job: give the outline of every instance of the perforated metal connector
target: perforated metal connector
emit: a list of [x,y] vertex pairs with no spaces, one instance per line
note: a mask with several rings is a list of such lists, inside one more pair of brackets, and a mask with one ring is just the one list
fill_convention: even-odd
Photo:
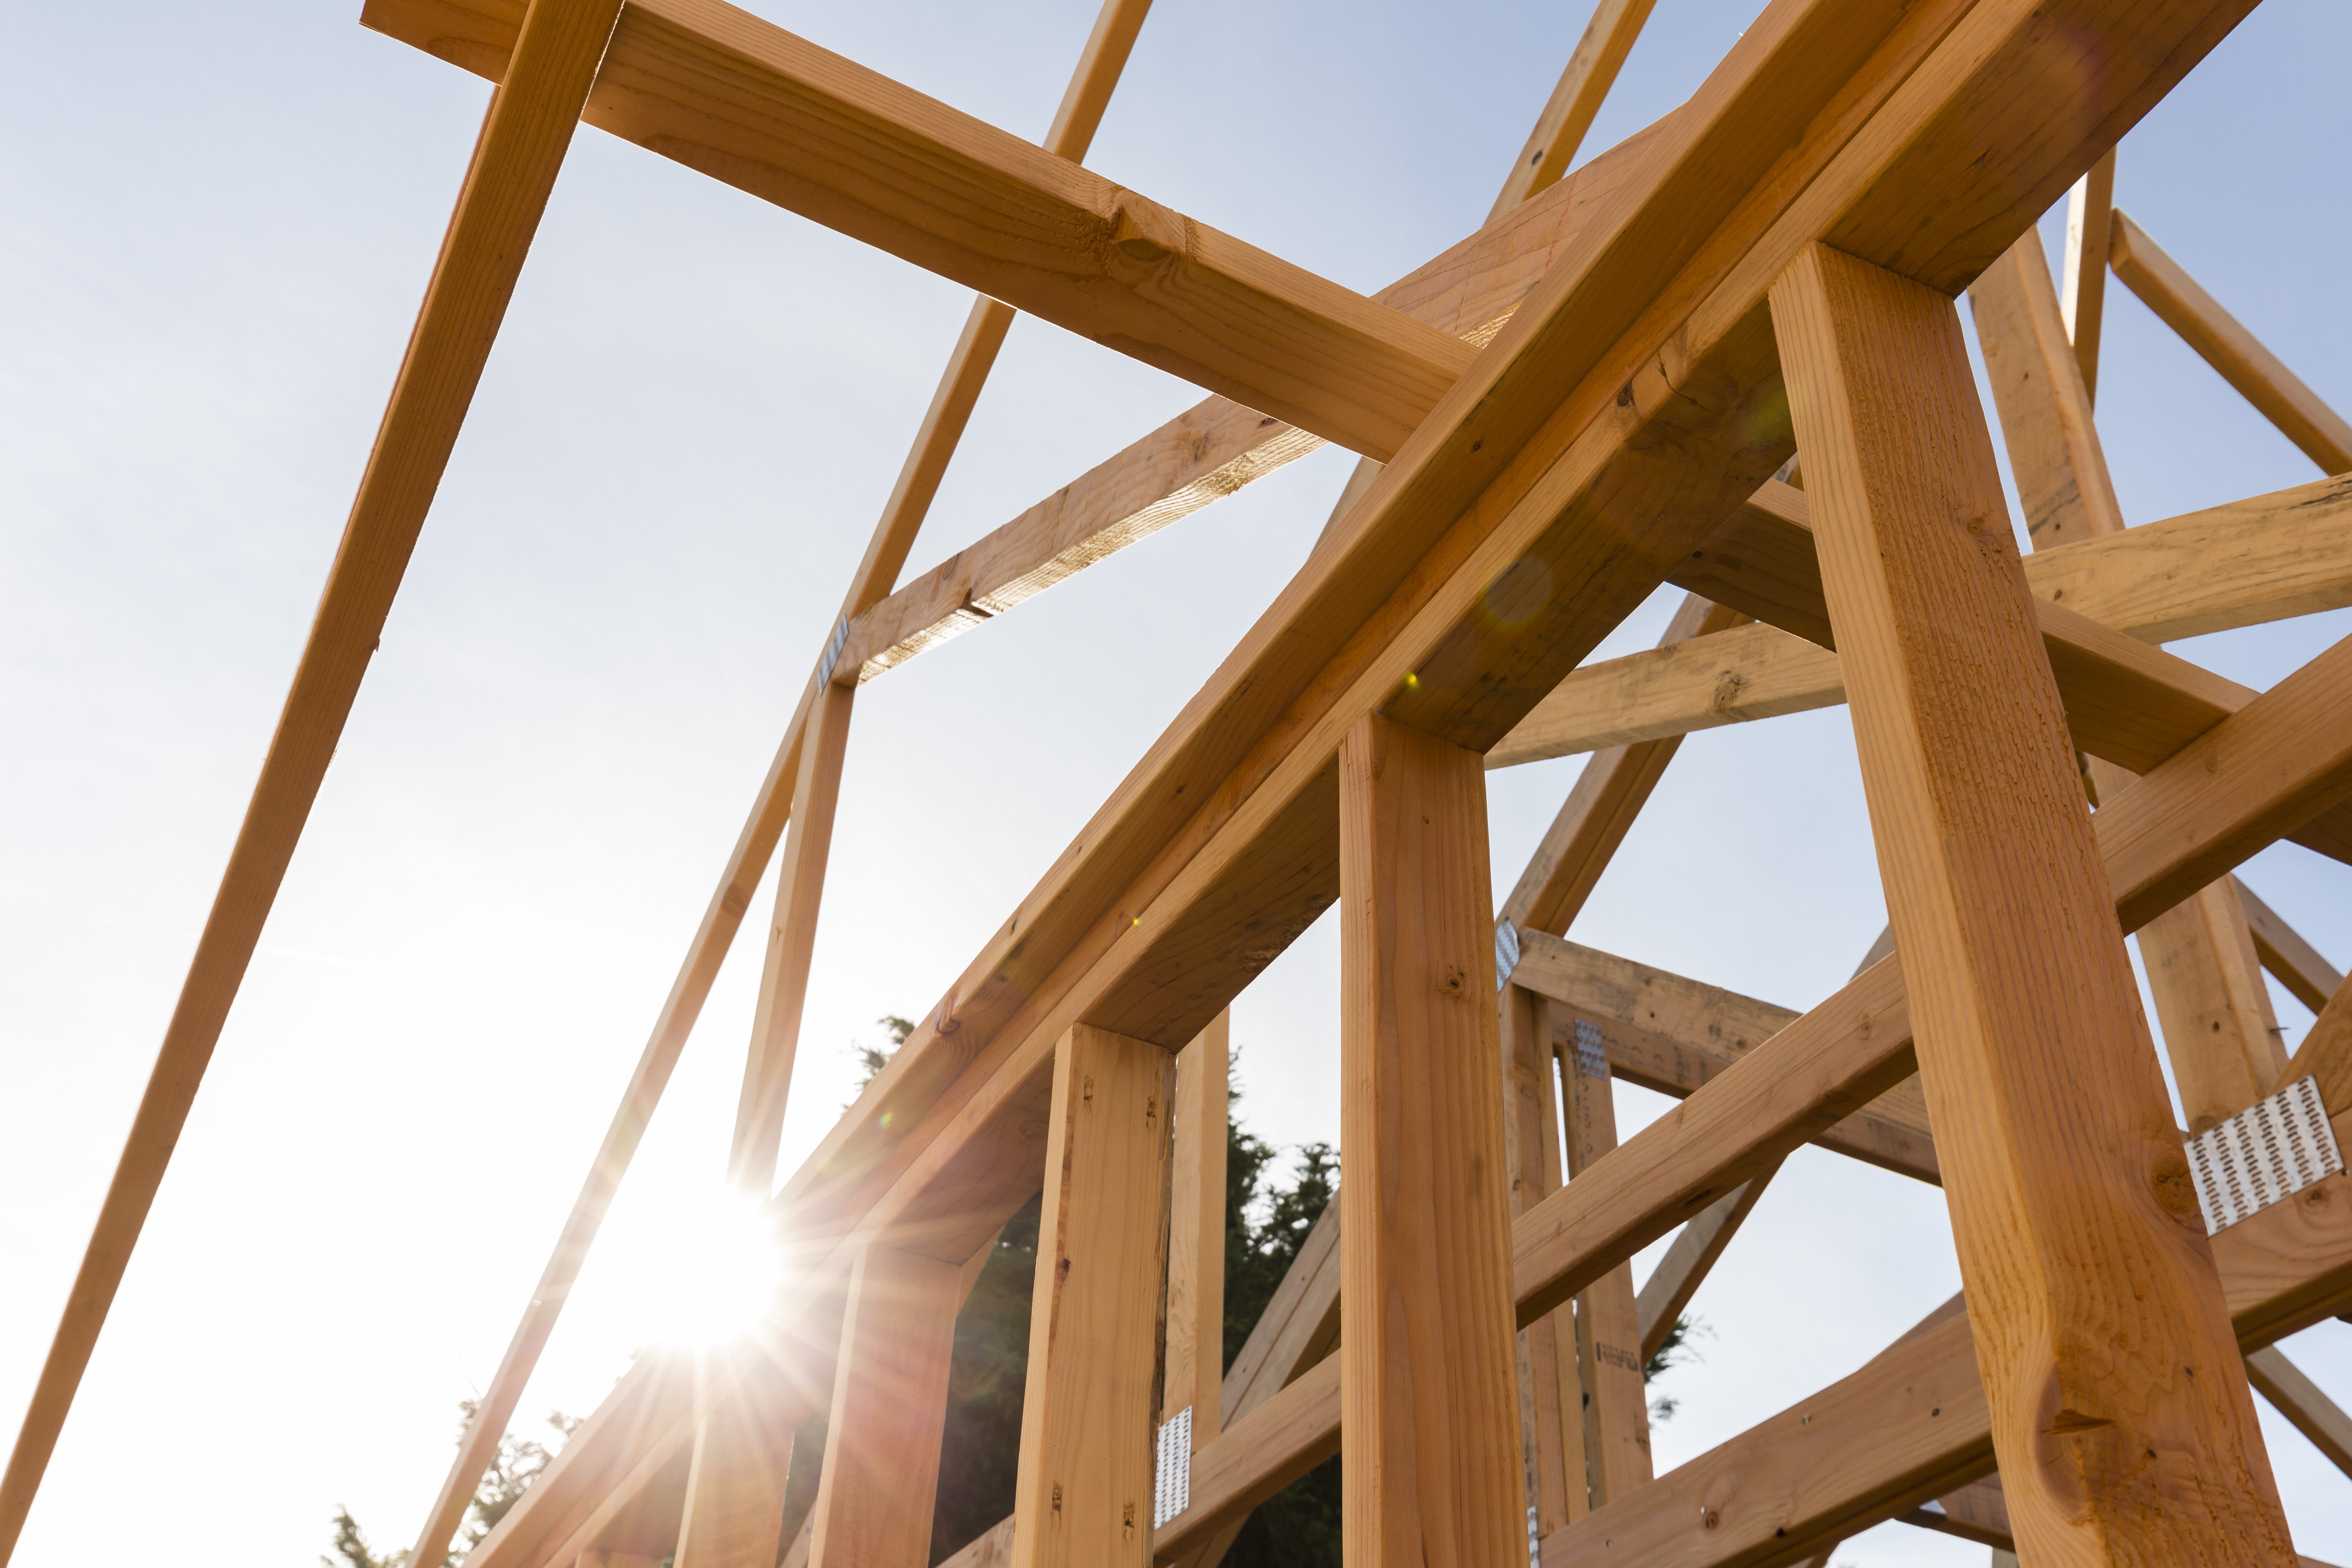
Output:
[[2213,1235],[2345,1169],[2315,1079],[2305,1077],[2189,1141],[2187,1150],[2208,1232]]
[[1607,1079],[1611,1076],[1606,1056],[1602,1033],[1597,1025],[1584,1019],[1577,1019],[1574,1027],[1577,1058],[1580,1071],[1587,1077]]
[[835,666],[845,646],[849,629],[849,624],[845,616],[838,621],[829,638],[818,668],[817,684],[821,687],[830,682]]
[[1192,1409],[1188,1405],[1159,1426],[1157,1436],[1153,1525],[1156,1531],[1183,1512],[1189,1506]]
[[1497,921],[1495,930],[1495,952],[1496,981],[1498,994],[1507,986],[1520,959],[1521,948],[1519,934],[1511,920],[1505,918]]

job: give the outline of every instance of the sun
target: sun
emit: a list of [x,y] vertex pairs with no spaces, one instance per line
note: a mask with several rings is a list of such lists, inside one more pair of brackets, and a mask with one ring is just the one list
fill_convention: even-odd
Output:
[[754,1201],[730,1192],[681,1206],[665,1234],[663,1277],[654,1285],[664,1342],[707,1350],[748,1335],[773,1312],[784,1281],[782,1258],[772,1220]]

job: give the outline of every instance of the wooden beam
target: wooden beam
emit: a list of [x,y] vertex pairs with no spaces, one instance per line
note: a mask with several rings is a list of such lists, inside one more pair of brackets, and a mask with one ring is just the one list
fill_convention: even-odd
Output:
[[[1652,741],[1633,740],[1601,752],[1588,763],[1503,907],[1503,917],[1520,930],[1560,934],[1572,923],[1679,747],[1679,737]],[[1680,607],[1660,641],[1661,650],[1741,624],[1747,617],[1694,595]]]
[[1997,1476],[1988,1476],[1937,1498],[1930,1504],[1897,1517],[1903,1521],[2006,1552],[2014,1545],[2014,1537],[2004,1496]]
[[[1564,1308],[1520,1331],[1517,1350],[1522,1393],[1522,1447],[1528,1475],[1528,1495],[1539,1531],[1549,1531],[1581,1516],[1591,1506],[1573,1308]],[[1503,1051],[1508,1210],[1513,1219],[1559,1186],[1564,1176],[1549,998],[1506,981],[1496,1001]]]
[[[1638,1313],[1630,1262],[1622,1262],[1584,1289],[1576,1300],[1575,1329],[1591,1505],[1596,1509],[1646,1484],[1654,1476]],[[1605,1059],[1593,1061],[1580,1041],[1559,1053],[1564,1101],[1570,1184],[1618,1147],[1611,1082]]]
[[751,1198],[765,1200],[772,1183],[793,1073],[855,694],[854,688],[828,683],[818,691],[801,751],[799,773],[768,940],[730,1155],[730,1185]]
[[[793,1224],[821,1235],[914,1228],[982,1237],[1018,1199],[1011,1184],[977,1194],[970,1179],[1037,1125],[1038,1074],[1056,1029],[1087,1014],[1186,1039],[1335,896],[1331,756],[1352,718],[1382,702],[1413,722],[1433,716],[1483,751],[1653,586],[1664,566],[1698,546],[1794,446],[1761,405],[1774,371],[1761,292],[1801,239],[1831,229],[1906,250],[1950,287],[1980,272],[2095,154],[2074,133],[2027,135],[2021,83],[2051,81],[2038,43],[2053,23],[2011,0],[1979,0],[1966,41],[1937,54],[1957,13],[1932,6],[1895,16],[1836,0],[1776,7],[1746,33],[1688,112],[1671,118],[1605,226],[1560,263],[1453,393],[1410,461],[1395,462],[983,952],[847,1121],[784,1190]],[[2119,133],[2224,31],[2240,0],[2158,11],[2103,9],[2120,0],[2069,0],[2065,26],[2112,48],[2080,122]],[[1555,589],[1514,640],[1496,642],[1489,592],[1507,567],[1524,586],[1547,577]],[[2013,162],[1985,161],[1986,136],[2015,137]],[[1474,509],[1507,459],[1517,479]],[[1776,195],[1738,205],[1769,170]],[[1539,447],[1517,458],[1528,431],[1547,430]],[[1376,610],[1381,629],[1351,644]]]
[[868,1247],[852,1271],[817,1495],[810,1515],[810,1563],[816,1568],[926,1568],[929,1564],[933,1510],[962,1270],[954,1265],[887,1248]]
[[1687,1223],[1639,1290],[1636,1304],[1641,1354],[1644,1366],[1659,1352],[1669,1331],[1681,1318],[1700,1286],[1762,1194],[1778,1165],[1741,1184]]
[[[1578,1021],[1596,1028],[1612,1075],[1678,1100],[1688,1098],[1801,1016],[1789,1009],[1538,932],[1523,936],[1517,982],[1554,999],[1555,1037],[1563,1048],[1573,1049]],[[1865,1107],[1821,1131],[1819,1145],[1915,1179],[1941,1184],[1923,1094],[1913,1078],[1880,1095]]]
[[[2032,546],[2120,534],[2125,526],[2091,416],[2091,405],[2037,233],[2030,230],[1971,288],[1970,297],[2015,480],[2026,507]],[[2200,1131],[2254,1103],[2286,1061],[2252,942],[2230,879],[2224,878],[2145,925],[2137,935],[2166,1047],[2191,1131]],[[2131,773],[2095,756],[2084,765],[2095,799],[2108,797],[2128,784]]]
[[1017,1480],[1013,1562],[1020,1568],[1149,1563],[1153,1493],[1152,1416],[1160,1297],[1165,1262],[1160,1222],[1168,1194],[1170,1116],[1176,1066],[1160,1047],[1082,1025],[1067,1032],[1056,1055]]
[[1221,1428],[1223,1377],[1224,1258],[1231,1014],[1223,1012],[1177,1058],[1167,1296],[1167,1325],[1160,1406],[1162,1421],[1189,1407],[1194,1448],[1213,1438]]
[[1372,714],[1351,727],[1341,751],[1342,1147],[1355,1196],[1343,1220],[1342,1404],[1359,1441],[1345,1447],[1343,1531],[1347,1558],[1355,1563],[1497,1563],[1524,1549],[1526,1530],[1512,1337],[1504,1121],[1495,1086],[1494,978],[1483,772],[1476,754]]
[[[1326,445],[1322,438],[1224,397],[1212,397],[1191,408],[852,618],[841,665],[865,681],[1019,605],[1031,596]],[[1474,343],[1488,342],[1546,269],[1633,170],[1654,132],[1643,132],[1594,159],[1570,178],[1372,296],[1374,300]],[[1351,489],[1333,515],[1341,515],[1360,489]]]
[[1592,16],[1489,214],[1489,224],[1565,175],[1656,0],[1599,0]]
[[2061,301],[2063,325],[2073,348],[2087,398],[2095,398],[2103,316],[2116,155],[2112,147],[2069,192]]
[[[572,1562],[582,1551],[599,1546],[667,1552],[675,1542],[685,1474],[696,1427],[693,1370],[688,1356],[658,1350],[638,1361],[555,1457],[520,1502],[467,1554],[472,1568],[540,1568]],[[647,1540],[629,1532],[632,1522],[658,1531],[659,1539]]]
[[2339,1100],[2352,1100],[2352,983],[2342,984],[2321,1012],[2287,1065],[2280,1072],[2272,1091],[2307,1076],[2316,1079],[2324,1100],[2333,1108]]
[[[0,1481],[0,1565],[9,1562],[92,1352],[331,762],[461,428],[620,9],[619,0],[538,0],[517,10],[512,83],[493,95],[274,734],[138,1109]],[[434,1508],[421,1562],[437,1562],[511,1411],[478,1419],[464,1439],[450,1489]]]
[[2315,1015],[2325,1008],[2330,997],[2343,985],[2344,976],[2240,879],[2232,879],[2262,964]]
[[2314,1384],[2274,1344],[2249,1353],[2245,1359],[2252,1384],[2338,1468],[2352,1477],[2352,1418]]
[[2113,213],[2109,256],[2116,275],[2286,437],[2329,475],[2352,471],[2352,427],[2212,298],[2118,207]]
[[784,1486],[793,1442],[793,1426],[774,1420],[771,1412],[756,1408],[746,1391],[730,1386],[735,1369],[719,1364],[698,1370],[698,1415],[682,1517],[675,1554],[675,1568],[772,1568],[780,1553]]
[[[2053,1560],[2124,1561],[2186,1551],[2212,1559],[2293,1563],[2290,1542],[2196,1210],[2186,1200],[2186,1160],[2168,1151],[2172,1124],[2076,778],[1956,316],[1943,295],[1826,247],[1814,247],[1773,287],[1772,301],[1833,621],[1847,654],[1857,743],[1897,946],[1918,988],[1914,1022],[1998,1449],[2007,1463],[2022,1543]],[[2126,1343],[2110,1328],[2119,1300],[2147,1331]],[[2182,1193],[2172,1210],[2149,1204],[2139,1182]]]
[[[717,0],[634,0],[625,10],[585,121],[986,295],[1370,456],[1391,458],[1473,356],[1468,346]],[[507,5],[440,0],[371,0],[362,22],[496,79],[511,24]]]

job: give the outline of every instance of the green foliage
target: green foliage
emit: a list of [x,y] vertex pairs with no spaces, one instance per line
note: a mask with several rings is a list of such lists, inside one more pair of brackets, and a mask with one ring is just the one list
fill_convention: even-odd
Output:
[[[1645,1385],[1673,1366],[1701,1359],[1690,1342],[1694,1335],[1705,1331],[1703,1321],[1685,1314],[1678,1317],[1667,1330],[1659,1345],[1643,1367],[1643,1379]],[[1651,1402],[1650,1412],[1653,1422],[1670,1420],[1679,1408],[1679,1401],[1670,1396],[1663,1396]]]
[[913,1021],[896,1016],[886,1015],[875,1020],[889,1037],[887,1047],[879,1047],[862,1041],[853,1042],[852,1048],[862,1068],[855,1088],[861,1094],[911,1034],[916,1026]]
[[[469,1506],[470,1521],[458,1542],[445,1556],[444,1568],[456,1563],[494,1529],[551,1463],[553,1455],[544,1445],[509,1434],[501,1437],[494,1460],[484,1475]],[[339,1508],[333,1521],[332,1556],[320,1556],[322,1568],[406,1568],[411,1553],[404,1548],[378,1556],[348,1508]],[[550,1414],[545,1422],[559,1436],[569,1437],[583,1422],[557,1411]],[[460,1444],[478,1407],[474,1400],[461,1401]]]

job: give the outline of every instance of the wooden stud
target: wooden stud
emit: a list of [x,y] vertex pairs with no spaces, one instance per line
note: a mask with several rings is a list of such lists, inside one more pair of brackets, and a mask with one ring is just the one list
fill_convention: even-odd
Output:
[[1686,1224],[1641,1289],[1635,1300],[1641,1359],[1646,1368],[1712,1268],[1761,1195],[1777,1166],[1745,1183]]
[[2109,258],[2117,278],[2325,472],[2333,475],[2352,470],[2352,427],[2212,298],[2118,207],[2114,211]]
[[1014,1568],[1150,1563],[1153,1500],[1152,1415],[1163,1255],[1161,1219],[1168,1192],[1170,1114],[1175,1064],[1160,1047],[1081,1025],[1066,1034],[1056,1053],[1016,1492]]
[[2341,1470],[2352,1477],[2352,1418],[2273,1345],[2249,1353],[2245,1359],[2252,1385]]
[[[2022,1542],[2054,1563],[2202,1552],[2214,1561],[2294,1562],[2238,1355],[2123,951],[2005,510],[1956,318],[1942,294],[1817,245],[1772,286],[1772,313],[1807,473],[1826,592],[1849,668],[1850,700],[1892,921],[1916,991],[1914,1022],[1992,1416]],[[2118,1301],[2128,1302],[2146,1333],[2122,1341],[2110,1329]]]
[[958,1266],[880,1247],[868,1247],[853,1268],[817,1497],[811,1513],[810,1563],[816,1568],[927,1568],[930,1559],[932,1520],[961,1273]]
[[[508,82],[493,95],[275,732],[112,1179],[0,1481],[0,1566],[9,1562],[92,1352],[331,762],[461,428],[621,8],[620,0],[535,0],[521,14]],[[438,1562],[512,1413],[484,1404],[421,1535],[417,1562]]]
[[[1626,1261],[1587,1287],[1577,1298],[1575,1318],[1584,1426],[1592,1505],[1597,1508],[1630,1493],[1654,1478],[1638,1310],[1630,1263]],[[1570,1184],[1617,1147],[1612,1092],[1604,1059],[1600,1076],[1588,1071],[1582,1051],[1573,1045],[1558,1053],[1565,1115],[1568,1167]]]
[[1349,1563],[1480,1564],[1507,1562],[1525,1551],[1525,1498],[1519,1461],[1502,1108],[1495,1089],[1494,970],[1483,773],[1477,755],[1370,713],[1349,729],[1340,750],[1343,1142],[1350,1194],[1343,1230],[1342,1407],[1357,1440],[1345,1447],[1343,1537]]
[[2294,996],[2315,1014],[2324,1009],[2345,978],[2278,914],[2260,900],[2241,879],[2231,879],[2262,963]]
[[2305,1076],[2316,1079],[2323,1101],[2333,1114],[2352,1105],[2352,981],[2340,984],[2335,994],[2323,1008],[2293,1057],[2271,1087],[2271,1093]]
[[1655,0],[1601,0],[1487,216],[1491,223],[1565,174],[1654,6]]
[[705,1370],[684,1509],[675,1557],[675,1568],[773,1568],[781,1545],[784,1484],[793,1446],[792,1431],[756,1415],[746,1398],[730,1395],[730,1369],[714,1365]]
[[806,992],[855,692],[854,686],[828,684],[819,692],[804,743],[768,941],[730,1158],[729,1179],[737,1191],[763,1201],[772,1185]]
[[2112,147],[2069,192],[2060,316],[2075,357],[2087,402],[2095,396],[2116,169],[2116,153]]
[[[2120,534],[2125,526],[2091,417],[2089,397],[2036,232],[2031,230],[1970,289],[1980,342],[2034,546]],[[2226,877],[2147,924],[2138,934],[2152,997],[2191,1131],[2199,1131],[2253,1103],[2284,1065],[2285,1056],[2244,914]],[[2105,798],[2128,784],[2131,775],[2112,763],[2095,757],[2086,765],[2095,796]]]
[[[1588,1512],[1591,1503],[1572,1308],[1562,1308],[1520,1331],[1518,1346],[1523,1386],[1523,1450],[1531,1483],[1528,1493],[1541,1531],[1547,1533]],[[1563,1174],[1559,1119],[1551,1065],[1552,1026],[1548,997],[1507,982],[1497,1001],[1503,1044],[1509,1208],[1513,1218],[1559,1187]]]
[[1221,1427],[1223,1373],[1224,1261],[1230,1010],[1220,1016],[1178,1056],[1171,1207],[1166,1343],[1161,1408],[1163,1420],[1190,1407],[1193,1445],[1196,1449],[1215,1437]]

